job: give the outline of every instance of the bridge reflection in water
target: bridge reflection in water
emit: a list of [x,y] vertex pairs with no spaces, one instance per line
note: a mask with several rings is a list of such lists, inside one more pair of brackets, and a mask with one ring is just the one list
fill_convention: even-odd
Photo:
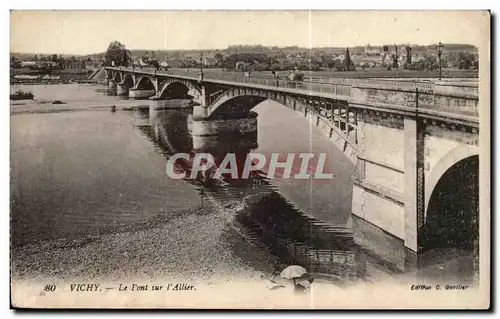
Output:
[[[233,179],[223,176],[219,180],[200,175],[195,178],[189,178],[191,161],[176,160],[176,169],[187,173],[184,180],[196,187],[203,199],[211,202],[221,209],[231,208],[232,227],[254,247],[273,257],[274,270],[278,271],[291,264],[299,264],[317,275],[322,275],[345,282],[364,280],[370,281],[410,272],[414,281],[418,275],[416,254],[405,248],[403,241],[391,235],[353,215],[347,228],[339,228],[321,221],[304,213],[283,196],[278,187],[258,172],[247,179]],[[245,160],[247,155],[258,147],[256,134],[202,137],[189,135],[188,120],[191,110],[157,110],[151,108],[138,110],[139,120],[138,129],[153,142],[157,150],[163,154],[167,160],[176,153],[189,153],[193,159],[196,153],[211,153],[217,165],[229,153],[235,153],[239,168]]]

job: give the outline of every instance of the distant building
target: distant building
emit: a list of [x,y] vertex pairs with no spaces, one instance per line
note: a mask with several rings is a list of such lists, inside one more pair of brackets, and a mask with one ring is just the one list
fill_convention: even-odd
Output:
[[100,59],[96,58],[90,58],[86,60],[85,63],[86,68],[97,68],[103,65],[104,61]]
[[144,67],[148,65],[148,64],[144,62],[142,58],[139,58],[139,59],[133,62],[134,67],[135,66]]
[[364,50],[363,56],[379,56],[381,52],[381,50],[374,48],[369,45],[365,45]]
[[22,68],[39,69],[57,69],[61,68],[61,67],[60,63],[51,61],[23,61],[19,63]]
[[37,61],[22,61],[21,63],[21,67],[26,68],[36,68],[38,65]]
[[236,61],[235,68],[237,70],[244,70],[248,65],[248,63],[243,61],[238,61],[237,63]]
[[162,68],[166,68],[170,67],[169,63],[164,60],[162,60],[159,64],[160,67]]
[[211,57],[204,57],[203,60],[203,65],[206,66],[213,66],[217,65],[217,60],[215,58]]
[[[64,69],[86,69],[86,66],[85,61],[81,60],[71,60],[67,59],[69,60],[63,60],[60,64],[61,68]],[[48,62],[46,63],[50,63],[52,62]]]

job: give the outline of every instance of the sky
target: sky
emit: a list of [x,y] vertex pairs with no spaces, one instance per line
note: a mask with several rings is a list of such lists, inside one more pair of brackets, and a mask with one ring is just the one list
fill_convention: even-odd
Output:
[[428,45],[439,42],[448,43],[464,43],[478,46],[484,41],[489,25],[483,22],[489,17],[486,12],[472,11],[11,11],[10,18],[11,33],[10,52],[37,53],[46,54],[50,53],[73,54],[77,55],[104,52],[111,41],[118,40],[130,49],[165,50],[194,49],[223,49],[230,45],[251,45],[317,47],[343,47],[369,44],[378,45],[404,43]]

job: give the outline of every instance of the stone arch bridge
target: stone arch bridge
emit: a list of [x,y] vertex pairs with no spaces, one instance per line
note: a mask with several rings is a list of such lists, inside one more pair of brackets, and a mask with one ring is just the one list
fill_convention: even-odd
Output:
[[106,67],[108,83],[121,94],[152,99],[191,98],[196,102],[192,112],[191,122],[192,134],[200,136],[256,132],[258,118],[251,108],[266,100],[273,100],[301,113],[330,139],[355,165],[352,207],[352,213],[398,238],[412,251],[420,252],[437,247],[469,248],[478,237],[479,131],[479,102],[476,85],[453,85],[383,80],[333,80],[296,82],[265,77],[250,78],[224,72],[207,74],[177,71],[161,72],[156,70]]

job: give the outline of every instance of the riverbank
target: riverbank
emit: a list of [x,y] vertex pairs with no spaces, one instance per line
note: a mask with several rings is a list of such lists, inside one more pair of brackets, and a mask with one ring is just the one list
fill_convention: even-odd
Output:
[[35,96],[31,93],[33,92],[26,92],[18,90],[18,91],[15,92],[10,94],[10,99],[11,101],[28,100],[32,100],[34,97]]
[[95,102],[88,101],[66,103],[64,100],[62,104],[53,104],[55,100],[19,100],[19,101],[10,101],[11,114],[24,114],[53,113],[79,111],[94,109],[98,109],[111,110],[112,106],[115,106],[116,110],[120,111],[131,111],[141,109],[149,109],[149,101],[125,100],[105,103],[101,102],[97,106]]
[[88,77],[94,71],[85,69],[52,70],[40,70],[18,69],[10,69],[10,85],[29,84],[33,85],[54,84],[68,84],[88,81]]
[[129,225],[120,225],[100,231],[96,234],[83,236],[76,234],[70,238],[61,238],[28,244],[12,250],[12,280],[38,279],[47,281],[76,280],[97,280],[114,281],[140,279],[168,278],[187,281],[191,283],[208,282],[223,282],[237,278],[255,279],[259,280],[270,275],[263,266],[259,272],[246,264],[235,252],[245,245],[243,240],[228,233],[228,214],[218,210],[208,204],[199,207],[177,212],[163,212],[146,222]]
[[35,100],[10,100],[11,114],[42,113],[52,113],[78,111],[90,109],[107,109],[111,110],[113,106],[118,111],[133,111],[153,108],[155,110],[177,110],[191,108],[194,104],[189,100],[165,100],[161,101],[139,100],[129,99],[131,100],[120,100],[107,103],[99,103],[97,106],[95,102],[87,101],[76,102],[74,101],[69,102],[58,100]]

